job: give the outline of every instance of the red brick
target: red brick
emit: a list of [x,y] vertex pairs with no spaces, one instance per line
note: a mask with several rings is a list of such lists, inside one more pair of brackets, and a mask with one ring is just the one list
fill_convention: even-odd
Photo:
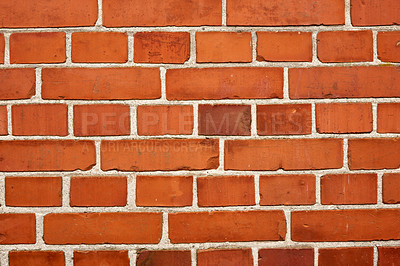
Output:
[[251,106],[247,105],[198,105],[198,113],[199,135],[236,135],[247,136],[251,134]]
[[400,97],[400,90],[396,89],[400,86],[400,75],[398,75],[400,67],[382,66],[372,66],[368,67],[360,66],[352,67],[328,67],[306,68],[297,68],[289,70],[289,91],[291,99],[327,98],[352,98],[373,97],[377,98],[382,97]]
[[82,176],[80,177],[71,177],[70,184],[70,206],[81,206],[85,207],[94,206],[125,206],[127,202],[127,181],[126,177],[120,176],[121,177],[115,176],[113,177],[109,176],[87,177]]
[[14,33],[10,35],[10,64],[18,63],[22,64],[27,63],[62,63],[66,61],[66,36],[64,32],[38,32],[36,33]]
[[400,133],[400,104],[398,103],[380,103],[378,104],[377,113],[377,132],[380,133]]
[[342,140],[336,139],[267,139],[263,140],[229,140],[225,141],[225,170],[276,170],[281,169],[288,170],[321,169],[328,169],[341,168],[343,164]]
[[271,240],[284,240],[286,233],[286,223],[283,211],[237,211],[235,212],[223,211],[217,212],[181,213],[169,213],[169,236],[171,243],[189,243],[212,242],[235,242]]
[[312,117],[311,112],[311,104],[284,104],[280,105],[257,105],[257,129],[258,135],[296,135],[311,134]]
[[196,32],[196,44],[197,54],[196,58],[197,62],[202,63],[211,62],[215,63],[232,62],[252,62],[252,38],[251,33],[247,32],[239,33],[241,32]]
[[74,105],[74,134],[77,136],[99,136],[130,135],[131,126],[130,125],[130,106],[128,105],[107,104],[97,105]]
[[101,146],[101,166],[102,170],[138,171],[177,170],[191,170],[214,169],[218,168],[219,162],[219,145],[218,140],[214,139],[156,139],[152,140],[130,140],[108,141],[102,141]]
[[136,263],[137,266],[162,266],[166,265],[183,266],[191,266],[191,252],[188,250],[160,250],[148,251],[144,251],[138,251]]
[[207,68],[197,69],[193,68],[185,69],[172,69],[167,71],[166,78],[166,87],[168,100],[185,100],[218,99],[252,99],[283,98],[283,69],[279,68],[252,68],[236,67],[234,68]]
[[51,0],[53,1],[43,0],[30,1],[22,0],[15,0],[11,1],[5,0],[0,0],[0,16],[2,20],[0,27],[3,28],[50,27],[63,27],[86,26],[93,26],[97,20],[98,14],[97,0],[89,0],[85,1],[77,0]]
[[74,266],[91,266],[96,265],[117,266],[130,266],[130,260],[128,255],[128,251],[124,250],[114,250],[110,251],[104,250],[99,251],[74,251],[74,255],[73,258],[74,262]]
[[150,243],[155,244],[160,241],[162,228],[162,213],[135,213],[121,212],[119,213],[57,213],[47,214],[44,218],[44,240],[46,244],[131,244],[135,243],[140,244]]
[[379,32],[377,35],[377,45],[378,59],[385,62],[400,62],[400,31],[396,31],[392,32]]
[[225,266],[232,265],[249,266],[253,266],[253,258],[251,249],[211,249],[207,250],[197,250],[197,266]]
[[35,69],[22,68],[24,69],[0,69],[0,85],[1,83],[0,92],[0,100],[24,99],[28,99],[32,97],[35,93]]
[[172,63],[181,64],[187,61],[190,56],[190,34],[187,32],[140,32],[135,34],[134,39],[134,61],[138,63]]
[[369,1],[361,0],[351,0],[351,11],[352,25],[355,26],[383,25],[396,25],[400,24],[400,5],[398,0],[387,0],[383,1],[379,0],[367,0]]
[[192,134],[193,130],[193,107],[188,105],[167,105],[145,106],[142,105],[137,107],[137,130],[139,135],[188,135]]
[[313,57],[312,52],[312,32],[257,32],[257,61],[304,61],[311,62]]
[[4,64],[5,48],[5,41],[4,34],[0,34],[0,64]]
[[12,131],[13,135],[22,136],[43,135],[68,136],[68,107],[64,104],[28,104],[26,105],[12,105]]
[[200,207],[219,206],[238,206],[255,205],[255,195],[254,176],[208,176],[206,177],[197,177],[198,204]]
[[259,252],[258,266],[279,265],[285,265],[310,266],[314,266],[314,249],[260,249]]
[[32,244],[36,243],[36,229],[35,214],[20,214],[12,213],[14,214],[0,213],[0,245],[11,244]]
[[319,249],[318,259],[319,261],[319,265],[333,265],[331,266],[339,265],[366,266],[370,266],[374,265],[374,254],[373,247],[357,247],[355,248],[337,248],[323,249]]
[[259,181],[260,201],[260,205],[311,205],[315,204],[315,175],[271,175],[269,176],[260,176]]
[[400,174],[392,173],[385,173],[382,180],[383,186],[383,202],[387,204],[396,204],[400,203]]
[[7,106],[0,106],[0,135],[7,135],[8,133],[8,117]]
[[384,139],[350,139],[348,143],[349,147],[348,150],[349,166],[351,170],[366,169],[395,169],[400,167],[400,139],[395,138],[393,139]]
[[377,174],[329,174],[321,177],[321,204],[377,204]]
[[72,34],[72,62],[93,63],[125,63],[128,59],[128,37],[126,33],[118,32],[76,32]]
[[106,27],[137,26],[194,26],[217,25],[221,25],[222,19],[222,2],[213,0],[199,0],[195,1],[179,0],[162,1],[154,0],[149,0],[145,2],[141,0],[121,0],[117,2],[113,0],[103,0],[103,23]]
[[136,206],[176,207],[191,206],[193,197],[192,191],[193,187],[193,177],[189,176],[137,176],[136,181]]
[[14,140],[10,141],[0,141],[0,171],[7,172],[38,171],[61,171],[88,170],[94,166],[96,162],[95,146],[93,141],[79,140]]
[[302,25],[340,25],[345,23],[345,11],[344,2],[340,0],[283,0],[271,1],[249,0],[245,1],[239,0],[227,0],[227,25],[233,25],[256,26],[279,26]]
[[317,45],[318,57],[321,62],[354,62],[373,61],[373,40],[372,31],[329,31],[327,32],[322,32],[318,33],[317,39],[318,47]]
[[5,201],[7,206],[30,207],[58,206],[62,205],[62,177],[5,177]]
[[25,265],[33,266],[44,266],[42,265],[51,266],[65,266],[65,259],[64,252],[60,251],[9,251],[9,266],[27,266]]
[[372,103],[329,103],[327,104],[316,104],[315,108],[316,112],[316,128],[319,133],[366,133],[372,131]]
[[334,210],[312,211],[296,211],[291,213],[292,223],[292,240],[299,242],[315,242],[362,241],[385,240],[396,240],[400,238],[398,231],[400,224],[399,216],[400,214],[400,209],[357,209],[353,210]]
[[378,265],[381,266],[393,266],[397,264],[400,260],[400,247],[378,247]]
[[51,68],[42,70],[42,97],[45,99],[68,99],[72,100],[76,99],[91,100],[117,100],[140,99],[156,99],[161,97],[161,86],[159,69],[153,68],[73,68]]

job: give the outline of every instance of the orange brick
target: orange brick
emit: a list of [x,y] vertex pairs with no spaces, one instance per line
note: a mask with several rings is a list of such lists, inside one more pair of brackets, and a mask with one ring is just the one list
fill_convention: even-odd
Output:
[[260,205],[311,205],[315,204],[315,175],[271,175],[269,176],[260,176],[259,181]]
[[284,249],[279,249],[273,248],[275,249],[260,249],[259,252],[258,266],[281,265],[289,265],[306,266],[310,266],[314,265],[314,249],[292,249],[288,248]]
[[400,6],[398,0],[387,0],[383,1],[379,0],[370,0],[366,1],[362,0],[352,0],[351,5],[351,10],[352,26],[361,26],[384,25],[395,25],[400,24]]
[[0,64],[4,64],[5,48],[5,43],[4,34],[0,34]]
[[198,204],[200,207],[221,206],[238,206],[255,205],[255,195],[254,176],[208,176],[206,177],[197,177]]
[[0,245],[13,244],[36,244],[36,227],[35,214],[25,214],[15,213],[11,214],[5,213],[0,213],[0,235],[2,236],[0,240]]
[[76,32],[72,34],[72,62],[81,63],[125,63],[128,59],[128,37],[126,33],[116,32]]
[[392,173],[385,173],[382,180],[383,186],[383,202],[387,204],[396,204],[400,203],[400,174]]
[[23,69],[0,69],[0,84],[2,84],[0,87],[0,100],[24,99],[28,99],[32,97],[35,93],[35,69],[21,68]]
[[400,104],[398,103],[380,103],[378,104],[377,113],[377,132],[382,133],[400,133]]
[[64,252],[60,251],[9,251],[9,265],[14,266],[27,266],[25,265],[34,266],[41,266],[45,265],[54,266],[65,266],[65,259]]
[[187,61],[190,56],[190,34],[186,32],[140,32],[135,34],[134,39],[134,61],[138,63],[172,63],[181,64]]
[[257,32],[257,61],[302,61],[311,62],[313,57],[312,52],[312,32]]
[[317,46],[318,53],[318,57],[321,62],[354,62],[373,61],[373,42],[372,31],[330,31],[318,33],[317,39],[318,47]]
[[177,266],[191,266],[191,252],[188,250],[154,250],[150,251],[144,250],[145,251],[139,250],[138,253],[136,263],[137,266],[149,266],[147,265],[156,266],[172,265]]
[[84,266],[101,265],[130,266],[130,260],[128,255],[128,251],[124,250],[114,250],[110,251],[104,250],[98,251],[74,251],[73,259],[74,261],[74,266]]
[[29,104],[27,105],[12,105],[12,127],[13,135],[22,136],[43,135],[68,136],[68,107],[64,104]]
[[61,206],[62,204],[62,181],[61,177],[5,177],[5,201],[7,206],[30,207]]
[[392,266],[397,264],[400,260],[400,247],[378,247],[378,266]]
[[0,135],[7,135],[8,133],[8,116],[7,107],[5,106],[0,106]]
[[318,260],[320,265],[342,265],[363,266],[370,266],[374,265],[374,252],[373,247],[358,247],[356,248],[339,248],[319,249]]
[[216,63],[229,62],[252,62],[252,38],[251,33],[247,32],[242,33],[234,32],[196,32],[196,45],[197,53],[196,60],[200,63],[212,62]]
[[193,178],[190,176],[137,176],[136,181],[136,206],[152,206],[167,207],[190,206],[192,205],[193,191],[192,193],[193,183]]
[[221,265],[232,265],[249,266],[253,266],[253,258],[251,249],[211,249],[207,250],[197,250],[197,266]]
[[319,133],[366,133],[372,131],[372,103],[329,103],[327,104],[316,104],[315,108],[316,112],[316,128]]
[[400,31],[396,31],[392,32],[379,32],[377,35],[377,43],[378,59],[385,62],[400,62]]
[[62,63],[66,61],[66,37],[64,32],[38,32],[36,33],[14,33],[10,35],[10,63],[17,63],[21,64],[28,63]]

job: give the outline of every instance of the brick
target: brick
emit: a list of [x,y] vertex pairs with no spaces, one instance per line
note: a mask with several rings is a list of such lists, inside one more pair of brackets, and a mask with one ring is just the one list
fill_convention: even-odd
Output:
[[232,62],[252,62],[252,38],[251,33],[247,32],[239,33],[241,32],[196,32],[196,49],[197,54],[196,58],[197,62],[202,63],[211,62],[215,63]]
[[0,141],[0,171],[7,172],[38,171],[61,171],[88,170],[92,168],[96,162],[95,146],[93,141],[79,140],[13,140],[9,141]]
[[285,265],[310,266],[314,266],[314,249],[277,249],[260,249],[259,252],[258,266],[279,265]]
[[198,105],[198,119],[199,129],[198,131],[199,135],[234,135],[249,136],[251,133],[251,105]]
[[191,170],[214,169],[218,168],[219,162],[219,145],[218,140],[214,139],[156,139],[152,140],[133,140],[101,141],[101,168],[106,171],[110,170],[133,171],[152,171],[163,170],[167,171],[180,170]]
[[377,35],[377,45],[378,59],[385,62],[400,62],[400,31],[396,31],[392,32],[379,32]]
[[320,265],[342,265],[363,266],[370,266],[374,265],[374,252],[373,247],[358,247],[356,248],[339,248],[319,249],[318,260]]
[[339,0],[320,0],[316,1],[312,0],[284,0],[270,1],[250,0],[246,1],[236,0],[227,0],[227,25],[260,26],[271,26],[326,25],[341,25],[345,23],[345,11],[344,2]]
[[10,64],[45,63],[64,63],[66,60],[66,36],[64,32],[39,32],[35,33],[14,33],[10,35]]
[[130,266],[130,261],[127,250],[101,250],[99,251],[74,251],[73,259],[74,261],[74,266],[88,266],[96,265],[119,266]]
[[141,99],[156,99],[161,97],[161,86],[159,69],[153,68],[98,68],[94,69],[86,68],[51,68],[42,70],[42,95],[43,99],[98,100],[118,100]]
[[283,211],[230,211],[187,213],[169,213],[169,236],[171,243],[190,243],[213,242],[237,242],[271,240],[279,241],[285,239],[286,231],[286,223]]
[[125,206],[127,202],[127,181],[126,177],[120,176],[102,176],[94,177],[77,176],[71,177],[70,184],[70,206],[77,206],[86,207],[95,206]]
[[233,68],[207,68],[197,69],[193,68],[183,69],[171,69],[167,71],[166,78],[166,91],[168,100],[203,100],[218,99],[256,99],[279,98],[283,98],[283,70],[280,68],[254,68],[237,67]]
[[319,32],[317,38],[317,43],[318,57],[320,61],[328,63],[331,62],[354,62],[373,61],[373,40],[372,31],[330,31],[326,32]]
[[68,135],[68,107],[64,104],[26,104],[22,105],[12,105],[12,131],[13,135],[22,136],[26,136],[39,135],[44,136],[48,135],[59,136],[64,136]]
[[400,24],[400,6],[398,0],[387,0],[383,1],[377,0],[371,0],[367,1],[361,0],[351,0],[351,10],[352,26],[362,26],[385,25],[396,25]]
[[7,206],[28,207],[62,206],[62,177],[9,177],[5,177],[5,201]]
[[33,266],[41,266],[45,265],[50,266],[65,266],[65,257],[63,251],[9,251],[9,266],[24,266],[28,265]]
[[197,250],[197,266],[209,266],[228,265],[253,266],[253,258],[251,249],[211,249],[207,250]]
[[322,242],[355,241],[394,240],[399,239],[398,229],[400,225],[399,217],[400,213],[400,209],[358,209],[352,210],[334,210],[312,211],[296,211],[291,213],[292,225],[291,229],[292,235],[292,240],[299,242]]
[[238,206],[255,205],[255,195],[254,176],[208,176],[206,177],[197,177],[198,206],[202,207],[223,206]]
[[97,0],[82,1],[78,0],[56,0],[52,1],[42,0],[33,1],[17,0],[10,1],[6,0],[0,0],[0,16],[2,19],[0,26],[2,28],[23,28],[46,27],[64,27],[87,26],[94,26],[98,16]]
[[222,3],[218,1],[210,0],[186,1],[188,0],[171,0],[167,2],[161,2],[157,0],[149,0],[145,3],[140,0],[121,0],[117,2],[110,0],[103,0],[103,25],[107,27],[120,27],[141,26],[145,27],[158,26],[194,26],[217,25],[221,25],[222,19]]
[[396,204],[400,203],[400,174],[392,173],[385,173],[382,180],[383,186],[383,202],[387,204]]
[[257,61],[275,61],[280,62],[293,61],[300,62],[302,61],[311,62],[313,57],[312,50],[312,32],[257,32]]
[[260,205],[311,205],[315,204],[315,175],[270,175],[268,176],[260,176],[259,181]]
[[72,34],[72,62],[81,63],[125,63],[128,59],[128,37],[126,33],[118,32],[76,32]]
[[130,123],[130,105],[104,104],[101,105],[97,104],[95,105],[74,105],[74,134],[77,136],[107,136],[130,135],[131,128]]
[[134,61],[138,63],[170,63],[181,64],[189,60],[190,54],[190,34],[187,32],[139,32],[134,35]]
[[55,213],[47,214],[44,218],[44,240],[46,244],[134,244],[141,244],[150,243],[155,244],[159,242],[161,238],[162,224],[162,213],[138,213],[120,212],[118,213]]
[[277,105],[257,105],[257,131],[258,135],[296,135],[311,134],[312,119],[311,110],[311,104],[282,104]]
[[289,170],[322,169],[330,169],[341,168],[343,164],[342,140],[338,139],[267,139],[263,140],[225,140],[225,170],[276,170],[280,169]]
[[35,69],[23,68],[24,69],[0,69],[0,84],[2,84],[0,88],[0,100],[7,100],[28,99],[32,97],[35,93]]
[[321,177],[321,204],[377,204],[377,174],[329,174]]
[[189,176],[137,176],[136,181],[136,206],[143,206],[166,207],[176,207],[191,206],[193,197],[193,177]]
[[156,266],[172,265],[177,266],[191,266],[191,252],[188,250],[157,250],[149,251],[145,250],[143,251],[138,251],[136,263],[137,266],[149,266],[147,265]]
[[348,142],[348,156],[349,166],[351,170],[366,169],[395,169],[400,167],[400,143],[399,139],[395,138],[391,139],[350,139]]
[[5,41],[4,34],[0,34],[0,64],[4,64],[5,48]]
[[373,128],[372,107],[372,103],[330,103],[326,104],[316,104],[315,108],[316,112],[316,126],[317,132],[322,133],[366,133],[371,132]]
[[400,133],[400,104],[398,103],[379,103],[377,109],[377,132],[380,133]]
[[141,105],[137,107],[137,130],[139,135],[188,135],[192,134],[193,130],[193,107],[188,105],[165,105],[145,106]]
[[7,106],[0,106],[0,135],[8,135],[8,117]]
[[398,75],[400,67],[382,66],[372,66],[368,67],[360,66],[354,66],[352,67],[328,67],[306,68],[297,68],[289,70],[289,91],[291,99],[306,99],[315,98],[319,99],[328,98],[364,98],[400,97],[400,90],[396,89],[400,86],[400,75]]
[[12,213],[14,214],[0,213],[0,245],[13,244],[36,244],[36,229],[35,214],[28,214]]
[[400,247],[378,247],[378,265],[381,266],[392,266],[397,264],[400,260]]

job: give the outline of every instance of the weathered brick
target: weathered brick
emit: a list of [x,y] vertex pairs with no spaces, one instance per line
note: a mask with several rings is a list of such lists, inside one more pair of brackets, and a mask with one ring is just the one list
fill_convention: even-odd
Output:
[[385,173],[383,176],[382,180],[383,192],[383,202],[387,204],[396,204],[400,203],[400,174],[394,173]]
[[378,247],[378,265],[381,266],[392,266],[397,264],[400,260],[400,247]]
[[190,250],[155,250],[149,251],[145,250],[143,251],[138,251],[136,263],[137,266],[162,266],[166,265],[183,266],[191,266],[191,254]]
[[259,252],[258,266],[279,265],[287,265],[308,266],[314,266],[314,249],[289,249],[291,248],[283,249],[277,249],[260,249]]
[[320,265],[342,265],[363,266],[370,266],[374,265],[374,252],[373,247],[357,247],[355,248],[339,248],[319,249],[318,260]]
[[35,80],[36,82],[35,74],[35,70],[28,68],[22,68],[18,69],[0,69],[0,100],[7,100],[28,99],[32,97],[35,93]]
[[377,45],[378,59],[385,62],[400,62],[400,31],[396,31],[392,32],[379,32],[377,35]]
[[1,237],[0,240],[0,245],[13,244],[32,244],[36,243],[36,227],[35,214],[5,213],[0,213],[0,233]]
[[27,266],[25,265],[33,266],[41,266],[45,265],[50,266],[65,266],[65,259],[64,252],[60,251],[10,251],[8,257],[9,255],[9,266]]
[[400,24],[400,6],[398,0],[387,0],[383,1],[379,0],[367,0],[369,1],[361,0],[351,0],[351,10],[352,26],[361,26],[384,25],[396,25]]
[[0,106],[0,135],[7,135],[8,133],[8,117],[7,106]]
[[377,132],[380,133],[400,133],[400,103],[379,103],[377,109]]
[[74,266],[88,266],[97,265],[118,266],[130,266],[130,261],[127,250],[101,250],[99,251],[75,251],[73,256]]
[[197,250],[197,266],[223,265],[232,265],[249,266],[253,266],[253,258],[251,249],[210,249],[206,250]]

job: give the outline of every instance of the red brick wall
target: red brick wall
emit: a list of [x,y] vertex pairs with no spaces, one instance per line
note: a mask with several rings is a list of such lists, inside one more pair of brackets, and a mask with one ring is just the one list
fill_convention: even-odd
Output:
[[0,0],[0,265],[183,265],[255,265],[400,265],[400,49],[400,2],[395,0],[70,0]]

